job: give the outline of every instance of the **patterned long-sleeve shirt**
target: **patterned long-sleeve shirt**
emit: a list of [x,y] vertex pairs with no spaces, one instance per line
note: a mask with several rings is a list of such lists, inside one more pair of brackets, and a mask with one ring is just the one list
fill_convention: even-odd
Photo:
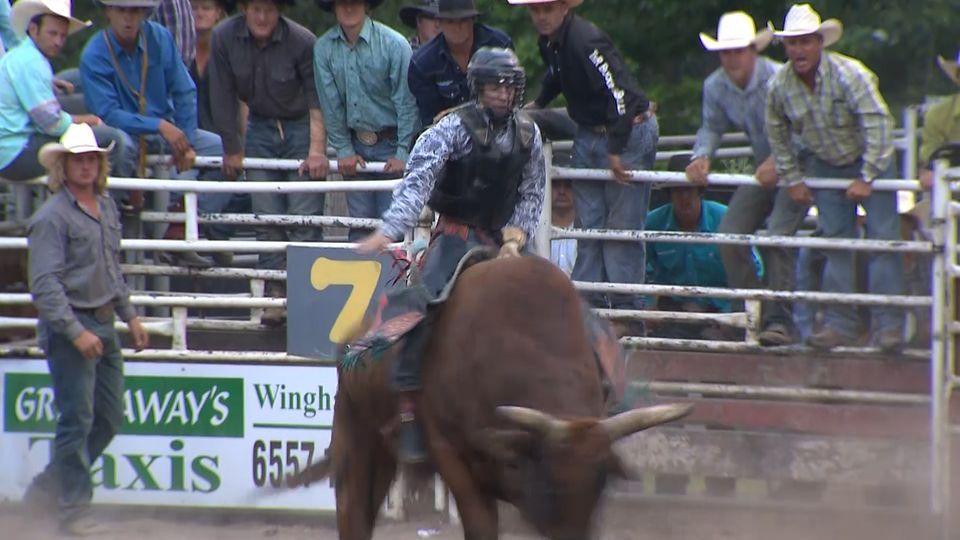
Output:
[[396,159],[407,160],[408,150],[419,125],[416,104],[407,84],[408,69],[412,53],[409,43],[401,34],[382,24],[367,18],[356,43],[351,46],[339,25],[333,27],[317,40],[314,49],[314,74],[318,97],[323,114],[329,144],[335,149],[338,159],[356,154],[351,141],[350,130],[377,131],[395,127],[397,131]]
[[155,20],[170,31],[174,38],[176,46],[185,65],[190,66],[196,56],[196,41],[197,43],[195,24],[190,0],[161,0],[155,12]]
[[753,151],[754,162],[758,165],[767,159],[771,152],[766,129],[766,104],[769,80],[783,65],[765,57],[758,57],[750,80],[745,88],[738,87],[729,77],[723,68],[719,68],[706,78],[703,86],[702,121],[697,134],[693,152],[696,157],[703,156],[712,157],[718,147],[723,134],[734,129],[741,130],[746,133]]
[[804,146],[818,158],[834,166],[845,166],[862,159],[861,177],[866,181],[871,181],[887,168],[893,155],[893,120],[886,104],[878,89],[876,75],[857,60],[832,52],[824,51],[815,76],[815,85],[812,91],[802,82],[789,62],[771,79],[767,105],[766,123],[772,152],[775,157],[778,176],[791,185],[803,182],[791,134],[798,136]]
[[[420,136],[410,154],[403,180],[394,190],[392,204],[383,217],[383,232],[392,239],[401,240],[405,232],[415,225],[437,182],[445,174],[447,161],[462,159],[474,149],[471,136],[458,114],[449,114]],[[520,195],[508,225],[518,227],[526,233],[528,238],[533,238],[542,213],[546,173],[539,128],[535,128],[530,158],[523,168],[519,191]],[[495,136],[494,143],[503,151],[508,151],[514,146],[513,130],[503,129]]]

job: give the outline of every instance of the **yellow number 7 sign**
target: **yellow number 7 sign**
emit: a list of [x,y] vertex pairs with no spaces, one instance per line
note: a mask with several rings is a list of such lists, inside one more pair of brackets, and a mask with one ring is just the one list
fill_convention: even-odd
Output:
[[292,246],[287,249],[288,284],[287,350],[292,354],[327,359],[335,358],[337,345],[343,342],[356,328],[371,306],[396,276],[391,255],[383,254],[376,257],[361,255],[346,249]]

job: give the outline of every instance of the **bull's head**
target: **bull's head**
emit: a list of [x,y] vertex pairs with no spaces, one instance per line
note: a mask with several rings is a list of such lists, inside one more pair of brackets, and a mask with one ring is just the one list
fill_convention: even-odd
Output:
[[681,418],[691,411],[692,405],[670,404],[632,410],[606,419],[586,419],[564,420],[534,409],[508,406],[496,408],[499,415],[519,429],[498,429],[488,431],[486,449],[498,462],[506,497],[517,505],[523,515],[544,535],[552,540],[585,540],[591,536],[592,517],[610,475],[625,476],[625,468],[612,448],[613,443],[624,437],[656,425]]

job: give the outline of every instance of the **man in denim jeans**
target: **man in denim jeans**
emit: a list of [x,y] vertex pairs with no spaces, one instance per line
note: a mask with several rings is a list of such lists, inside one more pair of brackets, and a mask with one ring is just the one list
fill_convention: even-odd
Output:
[[[336,153],[339,171],[345,178],[356,177],[367,161],[385,162],[384,174],[375,176],[390,178],[402,175],[418,125],[416,103],[408,87],[408,70],[412,52],[410,45],[402,35],[385,25],[370,18],[368,12],[383,0],[318,0],[320,7],[335,14],[337,24],[318,39],[314,47],[314,70],[319,100],[322,108],[330,143]],[[392,199],[390,191],[373,192],[351,192],[347,194],[349,216],[359,218],[380,218],[389,207]],[[369,229],[352,227],[349,233],[349,241],[356,241],[366,235]]]
[[53,456],[46,470],[34,479],[24,500],[41,505],[59,493],[60,530],[73,535],[95,534],[99,528],[88,513],[93,491],[90,468],[118,431],[123,421],[123,359],[114,323],[115,314],[128,323],[135,348],[142,351],[149,339],[133,308],[119,263],[121,228],[117,207],[106,193],[106,181],[109,165],[105,149],[98,147],[92,130],[87,124],[72,124],[58,143],[48,143],[39,151],[39,160],[48,171],[48,186],[54,193],[32,217],[29,226],[29,269],[31,293],[39,313],[38,338],[47,355],[58,413]]
[[[718,24],[717,39],[701,32],[700,40],[706,50],[717,51],[721,64],[703,83],[702,123],[697,133],[693,159],[686,169],[687,177],[693,184],[707,186],[711,160],[724,133],[735,128],[746,133],[752,149],[757,184],[737,187],[717,232],[735,234],[752,234],[765,226],[770,235],[794,235],[807,212],[809,206],[792,201],[786,189],[777,189],[778,180],[768,140],[765,120],[768,82],[783,66],[760,54],[774,36],[768,28],[757,32],[752,18],[743,11],[724,13]],[[761,331],[757,339],[763,346],[782,346],[794,343],[797,338],[788,303],[769,301],[763,303]],[[754,255],[749,246],[723,245],[719,247],[730,288],[760,288],[762,282],[754,269]],[[795,264],[793,250],[769,246],[761,250],[764,258],[767,287],[776,290],[792,290]]]
[[[609,168],[616,182],[578,181],[574,183],[577,228],[643,230],[649,203],[650,183],[631,182],[629,170],[653,168],[659,131],[651,104],[639,87],[620,54],[608,36],[591,23],[572,13],[571,8],[581,4],[583,0],[510,0],[510,4],[528,5],[532,21],[538,32],[540,53],[547,67],[541,93],[532,106],[542,109],[562,92],[567,99],[569,115],[579,125],[574,140],[574,168]],[[580,240],[572,278],[578,281],[638,284],[645,282],[645,251],[643,242]],[[644,309],[644,299],[641,295],[610,297],[612,307],[626,309]],[[594,306],[605,307],[608,301],[602,296],[594,294],[590,301]]]
[[[799,204],[817,203],[820,230],[825,238],[856,238],[855,218],[857,205],[862,205],[866,212],[866,239],[900,240],[900,222],[895,191],[873,191],[871,182],[877,178],[891,178],[895,172],[893,140],[894,123],[887,106],[878,89],[876,76],[859,61],[824,49],[839,40],[842,34],[842,25],[835,19],[823,20],[807,3],[791,7],[785,19],[784,30],[774,33],[783,40],[789,62],[771,79],[767,105],[767,129],[778,175],[787,183],[790,197]],[[808,345],[821,349],[858,343],[857,314],[854,306],[833,304],[824,308],[824,327],[807,338]],[[869,266],[869,293],[883,295],[903,295],[902,259],[897,253],[873,252]],[[871,310],[871,331],[874,345],[889,351],[900,349],[903,343],[904,312],[894,307],[876,307]],[[854,293],[854,260],[852,251],[826,250],[822,288],[824,292]],[[813,192],[805,184],[797,153],[792,144],[793,136],[800,137],[804,147],[813,154],[807,160],[805,174],[815,178],[851,179],[845,190],[819,189]]]
[[[241,3],[241,13],[221,22],[214,31],[209,69],[213,120],[224,142],[224,173],[233,179],[243,173],[243,157],[293,159],[302,160],[298,172],[275,170],[246,170],[246,181],[325,180],[329,165],[326,155],[326,133],[314,83],[312,46],[316,38],[311,32],[282,14],[284,8],[292,4],[292,0],[246,0]],[[321,215],[324,209],[324,195],[320,193],[260,193],[252,195],[253,213],[264,215],[278,214]],[[257,240],[268,241],[316,242],[323,239],[322,227],[300,226],[284,230],[276,226],[257,229]],[[284,253],[261,253],[257,267],[272,269],[285,268]],[[286,321],[286,311],[282,308],[268,308],[260,319],[263,324],[276,327]],[[242,100],[249,108],[245,145],[242,139],[238,116],[239,105]],[[282,282],[267,282],[267,296],[283,297],[286,291]]]

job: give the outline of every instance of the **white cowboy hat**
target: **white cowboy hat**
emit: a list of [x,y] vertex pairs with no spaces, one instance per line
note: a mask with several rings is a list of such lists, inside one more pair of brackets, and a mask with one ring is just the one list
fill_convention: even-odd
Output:
[[51,14],[66,18],[69,22],[68,34],[72,34],[92,25],[91,21],[82,21],[71,16],[71,0],[19,0],[13,5],[10,18],[10,24],[16,35],[22,37],[27,34],[27,28],[31,20],[40,14]]
[[723,14],[719,21],[717,29],[717,40],[705,33],[699,33],[700,40],[704,47],[710,51],[730,50],[743,48],[753,45],[757,51],[761,51],[768,46],[773,36],[773,32],[769,29],[763,29],[758,34],[753,18],[744,11],[736,11]]
[[958,52],[957,59],[956,61],[952,61],[948,60],[942,56],[938,56],[937,60],[940,67],[948,77],[956,84],[960,85],[960,52]]
[[823,46],[827,47],[835,43],[841,38],[843,31],[843,25],[839,20],[832,18],[821,22],[821,16],[808,4],[795,4],[790,9],[785,18],[783,30],[777,31],[774,27],[772,22],[768,22],[768,26],[774,33],[775,37],[791,37],[807,35],[817,33],[823,37]]
[[[536,4],[549,3],[557,0],[508,0],[508,3],[512,5],[523,5]],[[571,8],[576,7],[582,4],[583,0],[560,0],[561,1]]]
[[54,167],[61,154],[67,153],[78,154],[91,152],[106,153],[113,149],[113,141],[105,148],[101,148],[98,144],[92,128],[87,124],[71,124],[60,138],[60,142],[44,144],[38,152],[38,160],[48,171]]

